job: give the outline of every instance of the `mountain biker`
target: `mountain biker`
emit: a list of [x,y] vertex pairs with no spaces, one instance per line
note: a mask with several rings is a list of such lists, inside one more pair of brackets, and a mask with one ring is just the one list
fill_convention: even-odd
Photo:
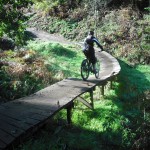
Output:
[[103,47],[102,47],[97,39],[97,38],[94,37],[94,31],[89,31],[88,35],[85,39],[84,41],[84,45],[83,52],[87,59],[92,63],[94,71],[93,69],[94,73],[96,70],[95,66],[96,62],[95,52],[94,47],[94,43],[98,44],[97,45],[101,50],[102,51],[103,51]]

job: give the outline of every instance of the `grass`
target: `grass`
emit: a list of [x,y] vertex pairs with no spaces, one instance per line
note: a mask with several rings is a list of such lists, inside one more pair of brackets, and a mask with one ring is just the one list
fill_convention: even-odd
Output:
[[58,43],[45,42],[35,41],[29,41],[24,49],[25,50],[17,51],[11,51],[13,50],[5,51],[0,54],[1,56],[1,61],[8,62],[8,65],[4,65],[1,67],[0,74],[1,79],[2,79],[0,83],[0,92],[1,98],[0,103],[19,98],[23,96],[29,95],[45,87],[58,81],[68,77],[72,77],[81,78],[80,73],[80,67],[81,63],[84,58],[81,48],[75,45],[61,45]]
[[80,78],[80,66],[84,56],[80,48],[76,46],[66,45],[60,45],[59,43],[41,42],[42,43],[36,42],[32,42],[28,44],[28,48],[34,49],[36,51],[46,59],[45,64],[46,64],[48,69],[55,74],[55,76],[62,79],[62,78],[72,76],[70,77],[75,77]]

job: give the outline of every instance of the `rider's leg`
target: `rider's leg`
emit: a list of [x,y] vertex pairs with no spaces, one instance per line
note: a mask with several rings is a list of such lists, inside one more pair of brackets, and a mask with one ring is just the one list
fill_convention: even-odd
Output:
[[93,72],[96,72],[96,63],[94,63],[93,66]]
[[93,63],[92,61],[93,67],[94,74],[96,71],[96,60],[97,62],[95,55],[93,58]]
[[93,67],[93,71],[94,69],[95,71],[96,67],[95,63],[92,63]]

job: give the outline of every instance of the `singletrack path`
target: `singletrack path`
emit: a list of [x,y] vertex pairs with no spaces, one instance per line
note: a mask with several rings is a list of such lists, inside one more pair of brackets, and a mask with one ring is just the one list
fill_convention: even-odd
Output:
[[50,34],[44,31],[40,31],[35,29],[36,28],[27,28],[26,31],[33,35],[33,37],[43,41],[48,41],[61,43],[66,44],[70,44],[68,43],[72,44],[73,43],[67,40],[62,36],[57,34]]
[[[105,82],[110,80],[120,72],[120,66],[117,60],[109,54],[105,52],[100,52],[96,52],[97,57],[100,61],[101,66],[100,73],[100,78],[96,80],[94,76],[92,76],[86,81],[81,80],[83,79],[69,78],[65,79],[41,90],[27,97],[22,98],[9,102],[0,105],[0,150],[5,149],[12,149],[12,145],[18,143],[25,138],[29,136],[36,131],[52,117],[59,111],[64,108],[68,108],[74,99],[86,92],[92,91],[98,85],[103,85]],[[47,41],[50,38],[46,38]],[[40,32],[37,33],[40,35]]]

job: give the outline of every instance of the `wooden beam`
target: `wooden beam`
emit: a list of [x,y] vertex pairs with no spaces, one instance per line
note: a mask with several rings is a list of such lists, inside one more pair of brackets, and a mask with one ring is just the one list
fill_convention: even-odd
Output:
[[113,89],[112,83],[113,83],[112,79],[110,82],[110,89]]
[[91,109],[93,109],[92,105],[85,100],[84,98],[80,97],[78,97],[77,100],[81,102],[86,106]]
[[104,85],[102,85],[101,89],[101,93],[103,97],[104,95]]
[[72,101],[69,105],[68,104],[66,108],[67,112],[67,122],[69,126],[72,122],[71,119],[72,114],[71,111],[74,106],[74,103]]
[[93,96],[93,90],[90,91],[90,95],[91,105],[94,110]]

